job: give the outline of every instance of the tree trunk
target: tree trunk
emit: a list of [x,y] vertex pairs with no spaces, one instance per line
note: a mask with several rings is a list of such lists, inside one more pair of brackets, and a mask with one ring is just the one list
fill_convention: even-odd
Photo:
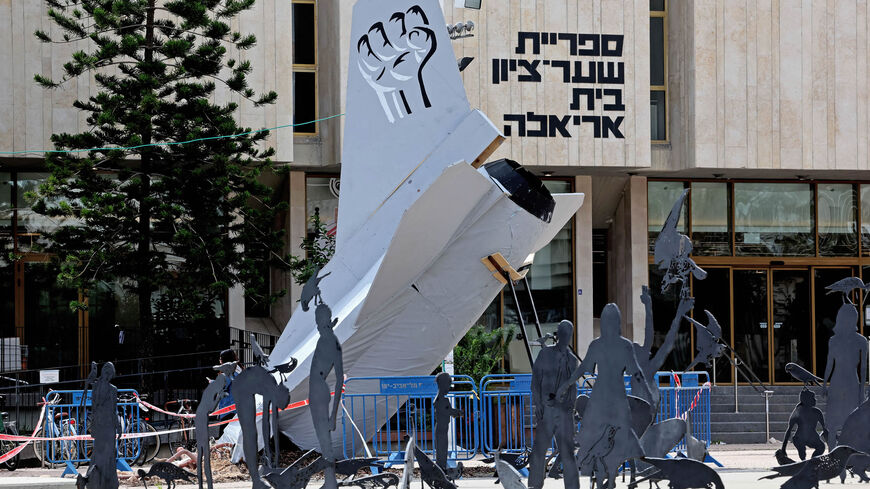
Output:
[[[154,329],[151,299],[153,288],[150,279],[146,279],[148,273],[151,239],[150,227],[151,215],[151,207],[149,202],[151,186],[150,178],[151,154],[152,149],[147,146],[141,154],[142,181],[139,208],[139,240],[138,244],[139,266],[143,268],[138,271],[137,290],[139,314],[139,326],[143,341],[143,357],[154,355],[153,333]],[[153,49],[155,0],[149,0],[147,9],[146,28],[146,46],[144,54],[145,68],[150,70],[154,53]],[[152,131],[149,123],[144,129],[142,136],[142,144],[150,144],[152,140]]]

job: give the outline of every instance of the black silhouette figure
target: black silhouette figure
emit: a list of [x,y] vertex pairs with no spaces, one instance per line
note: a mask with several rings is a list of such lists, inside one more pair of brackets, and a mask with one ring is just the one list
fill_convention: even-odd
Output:
[[[324,460],[329,464],[325,469],[323,489],[335,489],[337,485],[335,474],[333,448],[331,433],[336,427],[336,421],[341,399],[341,388],[344,376],[341,346],[332,328],[337,324],[338,319],[333,320],[331,310],[326,304],[321,303],[316,306],[315,317],[319,336],[311,362],[309,381],[309,391],[310,411]],[[335,378],[334,399],[330,412],[330,390],[326,377],[334,370]]]
[[337,461],[335,465],[336,474],[345,477],[337,483],[339,487],[347,487],[354,486],[363,489],[370,489],[385,488],[399,485],[399,477],[395,474],[387,472],[383,472],[379,474],[357,477],[355,476],[361,469],[375,465],[383,467],[383,464],[379,463],[377,458],[351,458]]
[[427,16],[420,6],[415,5],[403,12],[394,12],[386,22],[376,22],[369,28],[368,33],[358,39],[356,47],[359,54],[358,66],[363,77],[376,94],[387,118],[392,123],[413,113],[412,107],[416,100],[411,96],[418,92],[424,107],[428,109],[432,105],[428,95],[422,71],[437,49],[436,35],[430,27]]
[[167,489],[171,489],[177,485],[175,481],[180,480],[192,483],[194,482],[190,477],[196,475],[168,462],[156,462],[151,467],[147,473],[142,469],[138,469],[138,474],[144,485],[147,489],[147,483],[146,478],[155,476],[163,479],[167,485]]
[[[603,487],[610,483],[609,475],[611,472],[608,466],[607,456],[614,450],[616,434],[619,428],[612,425],[606,425],[605,429],[600,438],[594,442],[590,448],[586,451],[584,456],[576,463],[581,467],[592,467],[592,473],[598,482],[598,487]],[[608,476],[608,480],[603,478]]]
[[291,357],[290,361],[286,363],[278,365],[269,372],[272,373],[279,373],[282,383],[286,381],[286,376],[294,370],[298,364],[297,359]]
[[405,462],[399,484],[397,489],[410,489],[412,475],[414,470],[415,458],[415,449],[416,445],[414,436],[410,436],[405,448]]
[[821,387],[821,383],[822,379],[817,377],[796,363],[790,362],[785,365],[784,368],[794,379],[803,383],[805,387],[809,387],[814,384],[817,386]]
[[[290,398],[289,391],[283,383],[277,383],[270,372],[269,376],[272,381],[269,385],[275,387],[270,389],[265,389],[262,393],[262,403],[263,413],[261,423],[262,434],[264,442],[264,459],[269,466],[277,466],[280,453],[280,442],[278,418],[278,412],[289,404]],[[270,448],[270,436],[274,444],[274,449]],[[256,345],[256,341],[252,338],[252,344]]]
[[[864,386],[867,380],[868,340],[857,332],[858,311],[852,303],[844,303],[838,312],[832,336],[829,341],[829,347],[823,383],[823,388],[827,389],[827,402],[825,418],[828,429],[828,447],[838,446],[838,436],[848,416],[864,399]],[[830,388],[826,386],[830,381]]]
[[701,323],[690,318],[686,318],[695,325],[696,332],[695,339],[697,354],[685,371],[690,371],[697,365],[702,363],[708,366],[712,366],[713,361],[725,352],[726,347],[720,343],[722,333],[722,329],[715,317],[708,310],[704,310],[709,322],[706,326]]
[[[256,411],[255,396],[259,394],[263,397],[263,408],[265,412],[263,417],[264,445],[267,452],[267,460],[271,459],[268,434],[269,430],[268,401],[277,402],[276,406],[284,407],[289,401],[289,390],[282,384],[278,384],[273,376],[263,367],[259,365],[254,365],[241,372],[233,382],[233,394],[236,401],[236,412],[242,432],[242,445],[245,461],[248,466],[252,481],[252,489],[267,489],[268,485],[262,481],[257,466],[258,440],[256,426]],[[274,427],[277,431],[277,422]],[[286,401],[282,405],[281,400]]]
[[[588,464],[579,468],[583,474],[594,474],[597,481],[607,480],[608,488],[613,489],[619,465],[627,460],[642,457],[643,453],[636,434],[632,428],[631,411],[624,387],[623,372],[633,377],[633,384],[638,386],[643,397],[650,398],[648,385],[635,355],[635,350],[631,342],[620,335],[621,327],[621,317],[618,307],[612,303],[606,305],[601,315],[601,336],[591,342],[585,359],[562,384],[558,391],[557,398],[562,400],[580,376],[586,373],[598,373],[590,395],[590,400],[583,414],[583,419],[577,439],[578,452],[585,457],[600,440],[613,428],[613,447],[607,449],[607,454],[593,453],[588,460],[597,462],[598,457],[608,470],[606,474],[595,473],[595,464]],[[566,480],[570,470],[565,467]]]
[[497,476],[497,482],[500,482],[505,489],[527,489],[526,485],[522,482],[522,478],[515,465],[502,458],[506,455],[496,451],[494,458]]
[[460,409],[453,408],[447,396],[450,390],[452,381],[451,375],[443,371],[437,375],[435,380],[438,388],[438,393],[434,402],[435,422],[434,445],[436,457],[436,462],[441,469],[447,471],[448,431],[451,417],[462,417],[464,412]]
[[[568,348],[573,338],[574,329],[572,323],[563,320],[558,327],[556,344],[552,346],[543,346],[533,364],[531,386],[536,426],[529,463],[529,488],[540,489],[543,485],[546,466],[545,459],[547,451],[555,435],[558,448],[566,453],[573,453],[576,424],[574,420],[574,396],[567,396],[569,388],[573,391],[574,383],[570,376],[577,366],[577,359]],[[574,457],[568,456],[562,458],[566,489],[579,489],[579,476]],[[561,385],[566,385],[564,395],[558,396]]]
[[819,467],[815,465],[805,465],[800,471],[781,485],[781,489],[807,489],[814,488],[818,489],[819,477]]
[[775,456],[778,465],[786,465],[794,463],[796,461],[788,457],[784,449],[779,449],[775,451]]
[[[833,449],[829,453],[791,464],[771,468],[777,473],[771,475],[765,476],[759,479],[772,479],[780,477],[796,476],[803,469],[808,465],[813,467],[818,471],[814,474],[817,480],[827,480],[837,476],[845,469],[846,462],[851,455],[858,452],[852,447],[840,445]],[[805,473],[802,477],[806,477]]]
[[867,290],[870,288],[870,284],[864,284],[860,278],[856,277],[847,277],[825,287],[829,294],[838,292],[842,293],[844,302],[852,303],[850,296],[852,291],[856,289]]
[[251,343],[252,351],[255,363],[263,367],[267,367],[270,362],[269,355],[266,354],[256,340],[256,337],[253,333],[250,335],[251,339]]
[[301,292],[301,296],[300,301],[302,310],[307,312],[309,309],[309,303],[313,300],[315,306],[322,303],[321,292],[319,288],[319,283],[327,276],[331,274],[331,271],[319,277],[320,268],[317,268],[310,279],[305,283]]
[[[812,458],[824,454],[825,448],[824,439],[828,434],[825,424],[824,417],[820,409],[816,407],[815,393],[805,388],[800,392],[800,400],[790,416],[788,426],[785,432],[781,451],[785,455],[787,444],[793,430],[795,431],[792,441],[801,460],[806,460],[806,447],[813,448]],[[823,431],[821,437],[816,431],[817,424],[821,426]]]
[[850,413],[843,425],[842,432],[838,439],[839,444],[850,446],[864,453],[870,453],[870,399],[864,401],[861,405]]
[[[499,460],[510,465],[518,471],[524,468],[528,465],[528,459],[531,451],[527,449],[522,452],[515,452],[497,453]],[[482,460],[482,462],[489,464],[495,464],[497,458],[494,456]],[[493,477],[496,477],[495,484],[499,483],[498,471],[496,469]]]
[[[111,362],[107,362],[102,367],[99,377],[93,379],[90,374],[83,390],[85,394],[93,384],[91,414],[89,418],[89,427],[93,441],[93,448],[87,473],[83,478],[87,487],[91,489],[117,489],[119,485],[116,469],[116,437],[122,433],[117,408],[117,388],[110,383],[115,374],[115,368]],[[96,364],[92,363],[92,376],[96,369]]]
[[666,270],[662,283],[662,292],[666,291],[672,284],[681,283],[681,297],[688,297],[689,290],[688,286],[690,274],[699,280],[706,278],[706,272],[695,263],[690,256],[693,248],[691,241],[687,236],[680,233],[677,228],[682,213],[681,210],[689,191],[687,188],[674,204],[654,245],[654,261],[661,270]]
[[[650,403],[651,419],[654,419],[659,407],[660,395],[655,375],[659,371],[674,347],[682,320],[694,308],[694,299],[690,297],[681,297],[676,314],[671,323],[664,340],[654,355],[651,354],[654,338],[654,326],[652,306],[652,301],[648,287],[644,286],[640,301],[645,305],[645,332],[643,346],[633,342],[634,352],[646,383],[645,391],[638,383],[639,377],[633,377],[631,381],[632,393],[639,393],[648,392],[648,398],[643,398]],[[638,431],[636,435],[641,436],[644,431]]]
[[203,472],[209,489],[213,488],[210,453],[208,425],[209,414],[217,408],[220,401],[226,394],[226,378],[236,370],[237,362],[228,362],[213,368],[219,373],[204,390],[196,410],[195,420],[195,436],[198,456],[197,471],[197,477],[200,489],[203,487]]
[[318,457],[308,465],[301,466],[301,461],[307,458],[314,451],[309,451],[298,459],[291,465],[283,469],[273,468],[265,466],[261,467],[260,472],[262,476],[276,489],[301,489],[305,488],[312,477],[316,474],[324,470],[327,466],[332,465],[321,457]]
[[[862,453],[855,453],[848,458],[846,464],[846,469],[851,473],[854,478],[856,474],[859,478],[859,482],[870,482],[870,478],[868,478],[866,472],[870,466],[870,455]],[[841,484],[845,482],[846,473],[845,471],[840,474],[841,480]]]
[[422,481],[432,489],[456,489],[455,483],[451,482],[443,470],[426,455],[416,444],[414,447],[414,457],[418,464]]
[[677,418],[670,418],[650,426],[640,439],[640,443],[646,457],[651,457],[662,458],[675,447],[687,432],[687,423],[683,419]]
[[644,457],[643,461],[656,467],[661,472],[656,476],[661,480],[668,480],[670,489],[683,489],[706,488],[725,489],[722,481],[717,472],[703,463],[689,458],[681,458],[671,459]]

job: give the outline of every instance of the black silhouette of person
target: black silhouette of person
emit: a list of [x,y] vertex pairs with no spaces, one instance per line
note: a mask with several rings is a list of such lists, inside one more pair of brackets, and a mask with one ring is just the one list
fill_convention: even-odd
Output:
[[577,439],[578,455],[583,462],[580,468],[582,473],[595,476],[600,483],[606,478],[608,488],[613,489],[618,469],[626,460],[639,458],[644,455],[637,436],[632,427],[631,411],[625,390],[623,372],[631,375],[643,394],[650,398],[648,386],[637,360],[632,342],[621,336],[621,315],[617,306],[612,303],[605,305],[601,315],[601,336],[591,342],[584,360],[562,384],[557,393],[559,399],[569,399],[568,394],[580,376],[587,373],[598,373],[583,415],[583,419]]
[[443,470],[447,471],[448,437],[448,431],[451,417],[459,417],[463,415],[463,411],[460,409],[453,408],[447,396],[450,390],[452,381],[450,374],[442,372],[437,375],[435,380],[438,389],[438,393],[434,401],[435,425],[434,443],[436,458],[436,464]]
[[[238,375],[233,382],[233,390],[236,403],[236,410],[242,434],[242,443],[244,458],[251,476],[253,489],[268,489],[269,485],[262,481],[258,468],[258,439],[256,427],[256,409],[255,396],[259,394],[263,397],[264,409],[268,409],[266,399],[289,399],[289,392],[286,386],[278,383],[273,375],[260,365],[254,365],[247,368]],[[264,444],[268,452],[269,437],[264,437]],[[266,417],[264,416],[264,430],[267,430]]]
[[[636,357],[646,383],[646,389],[649,394],[649,398],[642,398],[649,402],[654,419],[659,407],[660,397],[655,375],[660,369],[673,349],[683,317],[694,308],[694,298],[681,296],[677,311],[662,344],[657,350],[655,355],[651,354],[654,337],[654,326],[651,295],[648,286],[643,286],[641,300],[645,307],[645,332],[643,345],[632,343]],[[639,393],[643,390],[637,385],[638,378],[632,377],[632,393]],[[643,433],[637,433],[638,437]]]
[[[829,341],[828,352],[823,385],[827,393],[827,404],[825,417],[828,429],[828,448],[836,447],[839,434],[847,417],[864,399],[864,385],[867,379],[868,340],[857,332],[858,312],[854,305],[847,302],[842,305],[838,312],[832,336]],[[857,374],[860,370],[860,380]],[[826,386],[830,381],[830,387]]]
[[[116,445],[116,439],[122,432],[117,409],[117,388],[110,383],[115,374],[115,368],[111,362],[107,362],[103,366],[99,376],[92,380],[90,376],[84,387],[84,396],[93,384],[92,401],[92,413],[89,427],[93,441],[93,447],[89,467],[85,476],[87,487],[93,489],[117,489],[119,485],[116,469],[117,450]],[[96,364],[92,362],[92,374],[95,370]]]
[[[794,428],[796,428],[792,441],[801,460],[806,460],[806,447],[814,448],[813,457],[821,455],[825,452],[825,445],[823,440],[828,434],[822,412],[816,405],[816,398],[814,393],[805,387],[800,394],[800,400],[790,416],[788,426],[785,432],[781,450],[785,454],[787,444]],[[823,430],[821,437],[816,430],[817,423]]]
[[529,457],[529,476],[528,483],[530,489],[542,489],[544,481],[546,466],[546,453],[555,435],[558,449],[566,456],[561,457],[565,484],[565,489],[579,489],[579,476],[573,452],[576,423],[574,419],[574,396],[557,396],[560,386],[568,384],[573,388],[573,381],[569,380],[577,365],[577,359],[568,348],[573,338],[574,328],[571,322],[563,320],[558,327],[555,346],[543,346],[534,362],[532,370],[532,396],[536,425],[531,453]]
[[[341,389],[344,375],[341,346],[333,330],[338,320],[333,320],[330,308],[321,302],[315,308],[315,318],[319,336],[311,362],[311,366],[309,378],[309,396],[310,410],[316,434],[320,445],[322,457],[327,465],[324,471],[324,482],[323,489],[336,489],[335,462],[331,433],[336,427],[336,420],[341,399]],[[335,394],[330,413],[330,388],[327,382],[327,376],[334,370],[335,376]]]
[[222,398],[227,395],[227,376],[233,373],[236,368],[236,361],[213,367],[219,372],[215,379],[210,382],[203,392],[196,410],[195,420],[195,434],[198,457],[197,470],[197,477],[200,489],[203,489],[203,471],[209,489],[213,489],[213,483],[210,460],[209,432],[209,414],[217,408]]

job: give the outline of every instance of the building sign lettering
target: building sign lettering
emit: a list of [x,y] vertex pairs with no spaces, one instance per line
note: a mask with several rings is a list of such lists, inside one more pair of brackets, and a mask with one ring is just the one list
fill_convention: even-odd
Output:
[[[518,35],[514,54],[525,55],[530,51],[531,55],[541,55],[543,46],[567,43],[571,56],[615,59],[574,60],[538,59],[502,59],[496,58],[492,60],[492,81],[494,85],[511,81],[512,76],[520,83],[541,83],[544,70],[555,70],[561,77],[562,83],[582,86],[572,87],[570,100],[565,100],[569,110],[580,114],[538,114],[531,112],[504,115],[504,135],[511,136],[515,129],[519,137],[572,137],[570,127],[591,124],[594,138],[624,138],[620,128],[624,120],[623,92],[625,81],[625,66],[622,60],[624,35],[610,34],[585,34],[520,31]],[[595,115],[596,106],[600,106],[602,115]],[[606,88],[581,85],[608,85]]]

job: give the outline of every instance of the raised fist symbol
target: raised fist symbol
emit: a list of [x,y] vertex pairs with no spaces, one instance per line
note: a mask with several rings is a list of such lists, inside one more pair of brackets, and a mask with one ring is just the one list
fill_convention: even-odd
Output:
[[363,77],[376,93],[390,123],[394,123],[397,115],[400,119],[412,113],[412,105],[421,100],[425,109],[431,106],[421,71],[437,49],[436,34],[430,29],[427,16],[420,6],[416,5],[403,12],[394,12],[387,22],[377,22],[370,27],[367,33],[358,40],[357,49],[359,54],[358,65]]

